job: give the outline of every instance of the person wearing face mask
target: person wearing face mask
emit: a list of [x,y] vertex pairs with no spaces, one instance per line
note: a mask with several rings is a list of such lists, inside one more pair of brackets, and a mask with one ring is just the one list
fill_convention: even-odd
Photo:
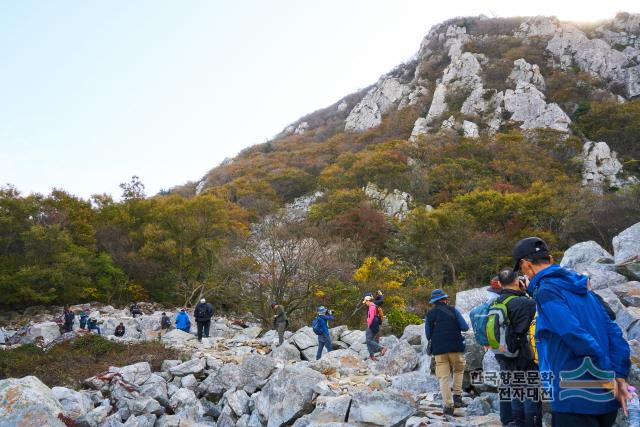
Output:
[[[600,302],[588,288],[588,277],[554,263],[547,244],[537,236],[519,240],[511,251],[515,262],[514,270],[518,270],[529,278],[527,292],[535,299],[538,314],[536,322],[536,333],[541,373],[550,371],[553,375],[552,383],[553,399],[551,406],[553,426],[571,427],[578,426],[611,427],[614,423],[620,406],[626,411],[626,401],[630,397],[626,380],[630,367],[630,349],[618,325],[611,320]],[[588,368],[579,378],[570,378],[574,384],[561,384],[561,373],[581,370],[586,365],[588,357],[596,369],[614,374],[615,380],[593,376]],[[575,381],[591,381],[581,391],[606,397],[595,400],[575,392]]]

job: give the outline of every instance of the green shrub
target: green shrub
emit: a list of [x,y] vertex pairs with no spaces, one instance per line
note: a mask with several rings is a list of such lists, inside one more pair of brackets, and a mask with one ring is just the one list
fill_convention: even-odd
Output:
[[390,312],[385,313],[390,327],[392,331],[392,333],[398,336],[402,335],[406,326],[413,324],[419,324],[423,322],[421,318],[415,314],[405,310],[395,307],[388,311]]

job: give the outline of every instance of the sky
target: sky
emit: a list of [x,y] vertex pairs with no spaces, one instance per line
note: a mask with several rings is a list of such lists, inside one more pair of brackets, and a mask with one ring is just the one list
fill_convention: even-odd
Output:
[[137,174],[150,194],[201,178],[210,169],[250,145],[265,142],[301,116],[331,104],[347,94],[374,83],[378,77],[413,56],[430,27],[454,16],[511,16],[554,15],[564,20],[588,21],[612,18],[617,11],[640,12],[638,0],[597,2],[541,0],[535,2],[451,0],[447,2],[396,0],[269,0],[189,0],[180,2],[168,0],[75,0],[0,0],[0,185],[12,184],[25,194],[35,192],[47,194],[55,187],[88,199],[93,194],[121,195],[119,185]]

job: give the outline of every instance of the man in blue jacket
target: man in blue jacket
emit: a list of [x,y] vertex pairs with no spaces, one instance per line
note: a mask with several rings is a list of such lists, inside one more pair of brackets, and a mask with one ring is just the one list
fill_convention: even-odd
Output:
[[[465,366],[464,353],[465,349],[464,338],[460,332],[468,331],[469,327],[459,311],[454,307],[447,305],[448,296],[442,289],[434,289],[431,294],[431,298],[429,302],[434,307],[425,315],[425,334],[430,343],[431,353],[434,357],[436,362],[436,375],[439,379],[440,389],[443,398],[444,410],[445,415],[453,415],[455,407],[462,407],[462,384]],[[453,397],[449,380],[453,370]]]
[[322,357],[323,348],[326,348],[327,352],[332,352],[332,343],[327,321],[331,321],[334,320],[332,313],[323,306],[318,307],[318,313],[317,317],[319,326],[322,331],[322,333],[318,335],[318,348],[316,356],[316,360],[318,360]]
[[[629,396],[626,380],[630,367],[630,351],[619,327],[610,319],[599,301],[588,288],[588,277],[554,264],[546,243],[538,237],[530,237],[517,242],[512,251],[516,269],[531,279],[527,289],[536,301],[538,313],[536,329],[541,376],[546,372],[552,372],[553,399],[552,404],[553,426],[570,427],[574,426],[585,427],[590,426],[611,427],[614,423],[621,404],[626,411],[626,400]],[[580,387],[579,382],[590,381],[589,386]],[[594,364],[589,368],[589,360]]]

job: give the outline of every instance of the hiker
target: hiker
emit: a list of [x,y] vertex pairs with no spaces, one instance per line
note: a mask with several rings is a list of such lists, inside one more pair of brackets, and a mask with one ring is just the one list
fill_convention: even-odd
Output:
[[89,316],[87,314],[84,310],[82,310],[79,315],[79,321],[81,330],[82,329],[86,329],[87,325],[87,321]]
[[70,332],[72,332],[75,315],[68,307],[65,307],[63,311],[63,319],[64,323],[63,325],[63,329],[65,333]]
[[208,338],[210,329],[211,319],[214,314],[214,310],[212,305],[206,302],[206,298],[202,298],[199,304],[195,307],[194,314],[195,319],[197,324],[197,331],[198,341],[201,341],[204,333],[204,336]]
[[[529,338],[530,327],[536,315],[536,306],[535,301],[527,296],[525,291],[526,285],[511,268],[505,268],[499,272],[498,276],[502,289],[500,296],[495,301],[493,307],[503,303],[506,310],[506,316],[504,330],[504,341],[506,348],[500,347],[492,350],[499,365],[501,372],[510,372],[506,378],[514,378],[514,372],[525,372],[538,370]],[[541,405],[539,401],[514,399],[509,400],[500,400],[500,416],[503,426],[512,423],[518,426],[535,427],[542,426],[541,413]]]
[[386,352],[387,348],[380,345],[375,339],[375,337],[379,331],[381,322],[378,314],[377,307],[373,301],[373,297],[370,295],[366,295],[362,303],[367,305],[367,327],[365,335],[366,343],[369,354],[369,359],[373,361],[377,361],[375,354],[379,352],[383,357]]
[[[554,263],[546,243],[538,237],[530,237],[517,242],[512,251],[515,262],[514,270],[518,270],[530,279],[527,290],[534,298],[537,306],[536,335],[541,373],[549,371],[553,374],[552,384],[553,400],[551,404],[553,426],[580,427],[592,426],[609,427],[614,424],[620,405],[626,410],[626,401],[631,398],[626,381],[630,367],[630,349],[618,325],[611,320],[598,300],[588,289],[588,277]],[[595,376],[596,382],[601,382],[603,387],[589,387],[587,394],[599,397],[595,399],[580,393],[572,394],[571,388],[560,386],[560,374],[585,369],[587,373],[571,380],[589,379],[593,381],[595,372],[586,365],[588,357],[596,369],[611,372],[616,379]],[[602,400],[603,394],[610,398]]]
[[175,324],[176,328],[188,333],[190,333],[191,323],[189,317],[184,308],[183,307],[177,315],[176,314],[176,319]]
[[125,333],[125,327],[122,321],[120,324],[115,328],[114,335],[117,337],[123,337]]
[[288,321],[285,309],[282,305],[274,301],[271,305],[272,309],[275,313],[273,316],[273,322],[274,328],[278,333],[279,345],[282,345],[284,338],[284,333],[288,325]]
[[171,321],[168,315],[164,312],[163,311],[161,318],[161,330],[169,330],[171,326]]
[[324,348],[326,347],[328,353],[333,351],[331,338],[327,322],[334,320],[334,318],[331,311],[326,309],[324,306],[320,306],[317,311],[317,315],[312,324],[312,328],[318,337],[318,348],[316,356],[316,360],[320,360]]
[[490,281],[488,292],[489,294],[487,301],[489,304],[495,300],[499,297],[502,291],[502,286],[499,280],[499,276],[494,276]]
[[139,307],[138,303],[134,302],[130,307],[130,312],[133,318],[137,317],[135,316],[138,315],[142,315],[143,313],[141,309]]
[[101,336],[101,330],[99,326],[98,325],[98,320],[94,317],[90,317],[87,324],[88,328],[89,331],[96,330],[99,336],[100,334]]
[[[459,311],[454,307],[448,305],[448,296],[442,289],[434,289],[431,294],[431,298],[429,302],[434,307],[425,315],[425,333],[431,347],[429,352],[435,357],[436,365],[436,375],[439,379],[440,389],[442,395],[445,415],[453,415],[455,408],[463,407],[462,396],[462,384],[465,365],[464,353],[465,349],[464,339],[461,332],[466,331],[470,328]],[[452,395],[449,378],[452,370],[453,374],[453,397]]]

